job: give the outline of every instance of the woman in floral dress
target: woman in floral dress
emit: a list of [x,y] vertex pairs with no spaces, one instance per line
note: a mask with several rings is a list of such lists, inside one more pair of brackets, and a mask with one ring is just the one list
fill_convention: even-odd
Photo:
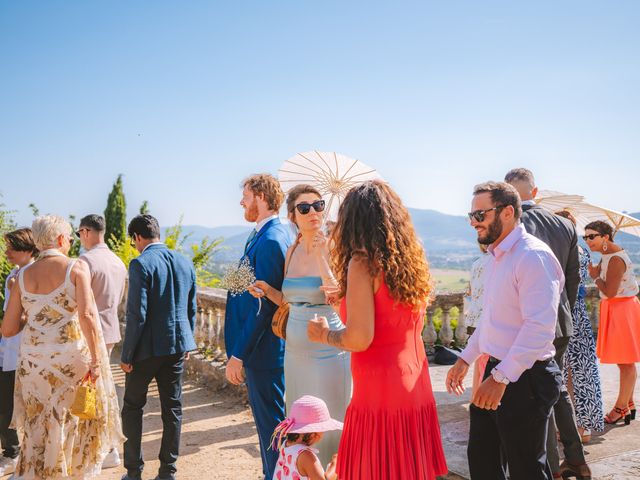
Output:
[[[585,283],[588,278],[588,267],[592,261],[589,252],[579,246],[580,278],[579,292],[573,310],[573,321],[574,333],[568,345],[565,357],[564,382],[572,391],[572,397],[575,408],[576,422],[584,444],[590,440],[592,431],[601,432],[604,428],[604,420],[603,403],[599,370],[596,355],[596,346],[592,328],[585,301],[586,291]],[[570,220],[575,225],[575,218],[567,211],[555,212],[561,216]]]
[[[100,473],[102,461],[113,444],[123,441],[115,389],[95,305],[91,291],[88,267],[84,263],[68,259],[67,254],[73,241],[71,226],[64,219],[54,216],[42,216],[33,221],[32,231],[35,243],[41,254],[35,263],[20,271],[17,284],[13,288],[2,327],[2,336],[13,336],[20,331],[22,316],[27,318],[22,332],[21,354],[16,374],[14,425],[24,433],[20,458],[15,476],[22,479],[91,479]],[[70,413],[78,386],[87,375],[97,384],[96,419],[82,420]]]

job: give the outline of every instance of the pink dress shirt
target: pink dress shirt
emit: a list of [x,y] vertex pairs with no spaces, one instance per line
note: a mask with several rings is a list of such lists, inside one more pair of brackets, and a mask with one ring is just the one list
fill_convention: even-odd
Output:
[[554,341],[560,296],[564,283],[564,277],[561,266],[548,246],[540,240],[526,232],[523,225],[518,225],[498,246],[489,248],[490,258],[485,267],[483,308],[478,327],[469,340],[467,346],[461,354],[461,358],[470,365],[483,353],[501,360],[495,368],[502,373],[512,382],[516,382],[524,371],[531,368],[536,361],[551,359],[555,354]]

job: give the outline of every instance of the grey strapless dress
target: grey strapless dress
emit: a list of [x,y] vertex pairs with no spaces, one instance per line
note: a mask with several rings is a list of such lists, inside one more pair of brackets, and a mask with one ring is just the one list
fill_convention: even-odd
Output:
[[[344,325],[331,306],[327,305],[324,293],[320,290],[321,278],[314,276],[285,278],[282,289],[284,296],[290,304],[290,311],[286,333],[284,371],[285,369],[285,395],[287,412],[293,402],[304,395],[313,395],[325,401],[333,418],[342,421],[351,398],[351,388],[350,353],[330,346],[309,341],[307,335],[307,322],[316,315],[326,317],[332,330],[344,329]],[[318,456],[324,468],[334,454],[338,452],[341,431],[325,433],[323,439],[313,447],[319,449]]]

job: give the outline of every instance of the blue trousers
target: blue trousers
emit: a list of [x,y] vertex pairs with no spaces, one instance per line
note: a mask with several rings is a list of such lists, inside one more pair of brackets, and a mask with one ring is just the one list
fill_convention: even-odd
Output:
[[279,452],[270,448],[270,440],[275,428],[285,417],[284,386],[284,371],[283,367],[270,370],[259,370],[245,367],[246,381],[249,397],[249,401],[257,428],[264,475],[266,480],[272,480]]
[[144,464],[141,446],[143,409],[146,403],[149,384],[155,378],[157,384],[161,407],[161,416],[163,424],[163,431],[159,455],[160,464],[159,476],[171,478],[176,472],[176,461],[178,457],[182,417],[182,377],[185,353],[179,353],[172,355],[153,357],[134,363],[132,372],[126,374],[124,398],[122,412],[123,433],[127,438],[124,444],[124,465],[129,475],[135,478],[140,477]]

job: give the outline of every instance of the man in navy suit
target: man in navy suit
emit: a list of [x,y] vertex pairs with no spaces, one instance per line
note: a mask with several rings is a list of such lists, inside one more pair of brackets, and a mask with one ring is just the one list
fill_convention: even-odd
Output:
[[[228,295],[225,319],[225,339],[228,362],[226,368],[227,379],[236,386],[246,380],[250,404],[258,432],[264,474],[266,480],[272,479],[278,455],[269,445],[271,436],[277,424],[285,418],[284,385],[284,342],[272,333],[271,321],[277,306],[264,297],[260,309],[257,299],[246,292],[238,296]],[[241,202],[246,220],[256,224],[246,243],[243,259],[247,258],[255,272],[256,278],[263,280],[276,289],[280,289],[283,283],[285,254],[292,241],[292,232],[288,225],[281,223],[278,214],[284,195],[276,178],[268,174],[258,174],[245,179],[243,183],[243,196]]]
[[122,411],[123,434],[128,438],[124,445],[124,465],[127,471],[122,480],[140,480],[144,464],[141,451],[142,419],[149,384],[155,378],[160,398],[163,430],[159,456],[160,466],[156,480],[175,480],[176,465],[179,449],[182,415],[182,376],[185,359],[189,351],[197,349],[193,334],[196,318],[196,289],[195,272],[190,262],[179,253],[169,250],[160,240],[160,228],[157,220],[150,215],[137,215],[129,224],[128,233],[141,255],[130,263],[125,335],[122,347],[121,367],[126,373],[124,400]]

